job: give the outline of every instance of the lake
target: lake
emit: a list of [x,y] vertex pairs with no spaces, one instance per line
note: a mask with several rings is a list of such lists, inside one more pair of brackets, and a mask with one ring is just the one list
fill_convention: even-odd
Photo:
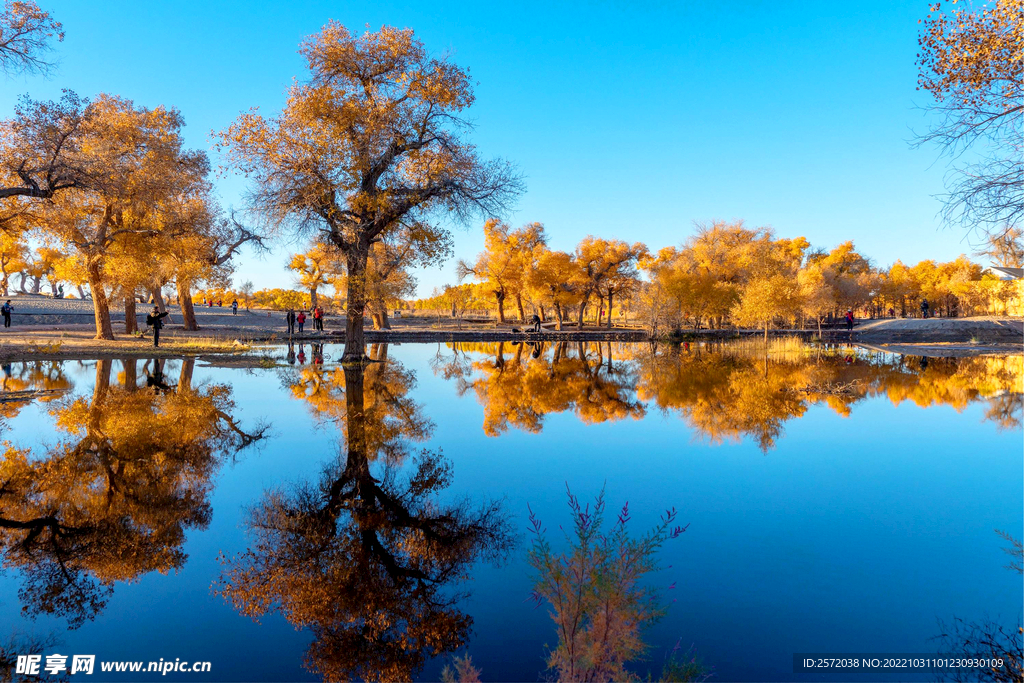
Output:
[[[659,591],[667,614],[644,633],[648,657],[629,666],[640,678],[657,677],[673,648],[692,649],[719,681],[852,679],[842,672],[793,673],[793,653],[949,653],[939,638],[955,620],[1001,623],[1017,631],[1024,591],[1005,548],[1023,536],[1022,357],[924,358],[774,339],[767,353],[759,342],[672,346],[643,344],[413,344],[372,346],[364,368],[342,368],[340,346],[271,347],[258,359],[87,360],[11,362],[3,367],[3,460],[0,519],[4,572],[0,577],[0,639],[9,654],[96,654],[97,660],[210,661],[207,673],[95,674],[85,680],[198,680],[437,679],[452,655],[469,654],[485,680],[544,681],[547,654],[559,641],[549,607],[530,600],[534,577],[527,561],[532,510],[558,552],[572,523],[566,488],[585,505],[604,491],[611,522],[628,501],[631,533],[642,536],[671,507],[686,531],[665,543],[645,584]],[[899,680],[933,680],[931,675],[906,673]]]

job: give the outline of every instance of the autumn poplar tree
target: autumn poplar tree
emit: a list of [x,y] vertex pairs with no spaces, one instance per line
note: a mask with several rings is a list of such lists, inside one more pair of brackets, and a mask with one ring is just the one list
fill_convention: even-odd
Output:
[[175,212],[171,210],[174,198],[205,189],[209,164],[205,153],[183,150],[180,130],[183,124],[181,116],[175,109],[137,107],[130,101],[110,95],[100,95],[85,108],[81,144],[85,161],[92,169],[91,185],[58,194],[49,201],[39,205],[38,223],[47,235],[81,258],[92,294],[97,339],[113,339],[108,300],[106,262],[108,254],[117,241],[146,240],[178,230]]
[[366,306],[365,274],[371,247],[388,233],[411,221],[430,223],[443,216],[460,221],[477,212],[492,215],[507,209],[507,201],[522,185],[512,166],[501,160],[484,161],[464,138],[470,127],[462,115],[475,99],[468,72],[444,58],[431,57],[411,30],[386,27],[356,36],[339,23],[331,22],[299,46],[310,70],[307,78],[291,87],[282,113],[269,119],[252,112],[240,116],[219,138],[229,160],[253,180],[252,205],[270,224],[301,233],[316,232],[341,252],[348,273],[345,362],[364,358],[363,318]]
[[967,227],[999,232],[1021,225],[1024,215],[1024,62],[1024,0],[997,0],[974,7],[954,0],[945,6],[937,1],[922,24],[917,62],[919,68],[918,87],[933,97],[934,122],[929,132],[918,137],[918,144],[933,143],[958,160],[960,165],[953,170],[948,183],[949,195],[945,213],[947,220],[961,222]]
[[49,53],[53,50],[53,41],[60,42],[64,40],[64,34],[61,23],[31,0],[6,0],[0,13],[0,69],[8,75],[23,73],[48,73],[54,65],[49,59]]

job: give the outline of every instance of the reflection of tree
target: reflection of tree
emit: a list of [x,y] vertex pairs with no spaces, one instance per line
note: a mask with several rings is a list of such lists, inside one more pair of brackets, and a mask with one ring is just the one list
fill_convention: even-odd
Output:
[[179,569],[187,558],[182,549],[186,528],[205,528],[212,516],[207,498],[211,478],[223,454],[235,452],[261,438],[263,429],[251,434],[242,430],[231,415],[233,407],[228,386],[214,385],[196,389],[191,386],[192,360],[183,361],[177,391],[150,392],[137,386],[137,361],[124,361],[121,386],[111,384],[112,360],[97,361],[96,380],[92,397],[65,400],[52,410],[58,429],[67,435],[40,456],[8,445],[0,466],[0,546],[5,566],[19,568],[26,577],[20,595],[29,612],[65,615],[74,627],[101,610],[117,581],[130,581],[147,572]]
[[14,363],[3,362],[0,378],[0,387],[4,400],[0,400],[0,418],[13,418],[25,407],[34,401],[45,402],[53,401],[72,388],[72,383],[64,374],[63,362],[34,360]]
[[[629,365],[615,365],[611,353],[611,345],[561,342],[550,346],[517,344],[509,346],[504,343],[480,345],[487,356],[472,364],[473,376],[459,378],[460,394],[473,389],[485,410],[484,431],[491,436],[499,435],[511,426],[535,433],[541,432],[544,417],[550,413],[573,412],[585,423],[592,424],[632,417],[639,418],[645,414],[643,405],[635,400],[635,378]],[[608,354],[607,364],[604,357],[606,346]]]
[[916,359],[887,354],[866,354],[850,348],[820,349],[782,340],[765,356],[765,346],[739,343],[676,346],[560,343],[552,345],[474,344],[453,345],[451,357],[439,352],[431,365],[437,373],[456,382],[460,394],[472,390],[484,408],[484,432],[494,436],[511,428],[540,433],[546,414],[571,411],[588,424],[644,415],[650,402],[666,413],[677,414],[711,443],[751,438],[764,450],[773,448],[787,421],[803,416],[810,405],[825,404],[841,416],[850,416],[853,405],[871,396],[887,396],[895,405],[907,400],[921,406],[948,405],[960,410],[975,402],[987,402],[986,418],[1004,429],[1018,429],[1022,423],[1024,356]]
[[[415,373],[387,356],[387,344],[371,346],[370,357],[374,362],[367,364],[362,377],[364,392],[363,420],[369,441],[367,451],[371,457],[383,456],[396,464],[408,455],[408,442],[420,442],[429,438],[435,425],[423,415],[422,408],[406,395],[415,387]],[[349,428],[346,372],[341,366],[329,369],[320,364],[297,369],[288,368],[283,375],[284,383],[293,396],[305,401],[316,420],[336,424],[344,432]]]
[[[452,651],[466,643],[472,619],[457,608],[461,596],[454,586],[480,557],[499,557],[510,548],[509,529],[499,504],[493,502],[475,509],[467,502],[441,502],[440,493],[451,484],[452,470],[440,453],[425,451],[408,461],[404,474],[395,458],[379,456],[395,446],[395,441],[378,437],[375,433],[395,409],[379,410],[384,405],[403,405],[403,415],[416,414],[419,408],[399,395],[380,396],[379,392],[394,391],[395,382],[380,381],[391,373],[403,374],[400,366],[391,361],[349,366],[333,371],[331,415],[345,417],[347,454],[327,466],[319,483],[296,486],[293,490],[269,492],[251,512],[248,525],[253,541],[249,550],[229,565],[218,588],[238,610],[253,617],[279,610],[290,623],[314,633],[305,666],[331,680],[410,680],[428,657]],[[399,431],[394,440],[407,438]]]

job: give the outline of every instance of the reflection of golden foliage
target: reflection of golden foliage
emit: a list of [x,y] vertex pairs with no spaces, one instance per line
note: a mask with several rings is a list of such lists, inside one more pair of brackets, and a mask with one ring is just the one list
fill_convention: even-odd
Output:
[[[406,395],[415,387],[415,374],[397,361],[386,357],[386,344],[383,349],[375,348],[381,362],[369,363],[363,374],[365,403],[363,407],[370,458],[381,455],[395,462],[407,456],[408,442],[425,442],[433,431],[434,424],[422,414],[422,407]],[[294,370],[288,369],[282,379],[294,398],[304,401],[316,420],[335,424],[347,434],[348,424],[345,372],[342,367],[326,368],[321,365],[310,365]]]
[[[630,366],[616,366],[608,344],[596,344],[512,345],[500,343],[487,348],[492,358],[472,363],[473,378],[460,378],[460,393],[472,389],[485,409],[484,432],[493,437],[507,430],[510,425],[529,432],[541,432],[544,417],[548,414],[572,411],[585,423],[593,424],[630,417],[637,419],[645,415],[643,406],[635,400],[634,378],[628,372]],[[604,356],[606,346],[609,350],[607,363]]]
[[907,400],[921,406],[948,405],[960,410],[980,400],[988,404],[985,417],[1005,429],[1020,428],[1024,374],[1024,356],[924,359],[882,354],[867,354],[852,347],[816,348],[795,339],[771,339],[767,347],[759,340],[676,347],[620,344],[557,344],[544,346],[497,344],[462,344],[452,347],[452,356],[439,353],[433,367],[441,374],[458,382],[460,393],[472,389],[484,408],[484,432],[496,436],[511,427],[536,433],[541,431],[546,414],[571,411],[587,424],[644,415],[649,402],[664,412],[679,414],[703,437],[714,443],[752,437],[764,451],[773,447],[786,421],[802,416],[810,405],[824,404],[843,417],[851,415],[853,405],[869,397],[884,395],[896,404]]
[[[492,502],[474,511],[468,501],[454,502],[440,494],[451,485],[452,469],[440,453],[424,451],[401,472],[394,458],[374,458],[381,443],[373,432],[391,418],[388,412],[365,408],[376,401],[394,411],[397,404],[370,395],[371,375],[390,370],[403,376],[401,365],[389,361],[364,368],[351,365],[331,373],[335,399],[345,403],[333,407],[333,414],[345,413],[347,454],[327,466],[319,483],[268,492],[251,513],[248,526],[252,541],[249,551],[230,561],[217,588],[241,613],[254,617],[278,610],[294,627],[310,629],[313,636],[304,665],[328,680],[410,681],[428,657],[454,651],[465,644],[473,620],[458,608],[461,594],[454,588],[478,559],[505,555],[512,541],[500,505]],[[393,450],[405,453],[405,446],[395,445]],[[402,441],[400,431],[392,438]]]
[[230,389],[220,384],[192,390],[189,379],[192,361],[184,361],[177,392],[159,381],[164,390],[152,392],[136,385],[136,361],[125,361],[124,385],[110,386],[111,360],[98,361],[96,381],[91,400],[77,398],[56,405],[51,411],[59,430],[69,435],[39,456],[7,446],[0,465],[0,548],[5,566],[19,568],[26,577],[20,595],[29,612],[65,615],[75,627],[101,610],[116,581],[130,581],[149,571],[165,572],[182,567],[186,558],[182,548],[187,528],[204,528],[211,519],[207,497],[221,454],[234,452],[261,437],[243,432],[231,416]]

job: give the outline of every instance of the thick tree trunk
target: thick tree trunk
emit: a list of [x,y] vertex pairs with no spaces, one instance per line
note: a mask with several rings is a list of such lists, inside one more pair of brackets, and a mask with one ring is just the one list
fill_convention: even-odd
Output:
[[94,258],[88,263],[87,270],[88,283],[90,287],[92,296],[96,330],[95,339],[110,340],[114,339],[109,313],[109,306],[105,290],[102,282],[100,264],[98,260]]
[[520,322],[525,323],[526,321],[524,309],[522,301],[521,293],[517,292],[515,296],[517,305]]
[[557,327],[558,332],[563,330],[563,315],[561,307],[559,303],[555,303]]
[[9,296],[9,283],[10,275],[7,273],[3,273],[2,279],[0,279],[0,291],[4,297]]
[[385,305],[382,305],[381,311],[382,325],[382,329],[391,329],[390,321],[387,309]]
[[136,301],[134,295],[130,294],[124,298],[124,310],[125,318],[124,325],[126,334],[135,334],[138,330],[137,320]]
[[578,323],[578,329],[581,330],[584,328],[584,317],[586,308],[588,304],[589,296],[586,296],[579,306]]
[[41,288],[42,276],[32,277],[32,288],[31,290],[33,294],[39,294]]
[[162,288],[158,287],[151,289],[151,295],[156,306],[159,312],[166,312],[166,305],[164,299],[162,295]]
[[496,299],[498,310],[499,323],[505,323],[506,321],[504,310],[504,302],[506,296],[504,292],[497,292],[496,295]]
[[178,300],[181,311],[183,322],[183,329],[190,331],[197,331],[199,328],[196,318],[189,283],[178,280],[177,287]]
[[310,287],[311,309],[316,307],[318,304],[318,296],[317,292],[318,288],[317,286],[312,286],[314,287]]
[[539,316],[541,320],[541,322],[547,322],[546,315],[546,311],[545,306],[541,305],[538,308],[539,312]]
[[346,332],[345,345],[342,362],[362,361],[365,355],[364,344],[364,322],[363,318],[366,306],[365,281],[365,275],[368,256],[368,248],[361,248],[357,245],[349,250],[346,255],[347,273]]
[[613,325],[612,320],[612,312],[613,296],[613,292],[609,290],[608,297],[607,325],[607,329],[611,330]]

